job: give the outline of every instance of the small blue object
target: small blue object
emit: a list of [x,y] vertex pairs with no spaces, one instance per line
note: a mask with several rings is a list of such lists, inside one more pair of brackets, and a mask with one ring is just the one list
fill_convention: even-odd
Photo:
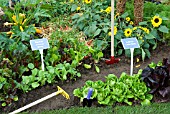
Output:
[[93,92],[93,89],[91,88],[89,88],[87,96],[88,101],[89,100]]
[[126,49],[135,48],[139,48],[140,47],[137,39],[135,37],[133,38],[129,38],[121,39],[122,45],[123,43],[123,48]]
[[47,40],[47,38],[44,38],[40,39],[30,40],[31,48],[33,51],[36,50],[45,49],[49,48],[48,38]]

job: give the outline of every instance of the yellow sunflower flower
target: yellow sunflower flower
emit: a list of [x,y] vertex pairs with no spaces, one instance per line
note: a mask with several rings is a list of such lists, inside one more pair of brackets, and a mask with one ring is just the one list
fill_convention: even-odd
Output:
[[135,31],[133,30],[137,30],[137,27],[134,27],[132,30]]
[[132,32],[132,29],[128,28],[124,31],[124,35],[127,37],[131,36]]
[[114,35],[118,34],[117,33],[117,28],[118,27],[114,26]]
[[130,21],[130,17],[126,17],[126,21],[129,22]]
[[109,31],[108,36],[111,36],[111,32],[110,33]]
[[154,28],[155,27],[160,27],[158,26],[162,24],[162,18],[161,18],[158,16],[154,16],[151,21],[151,22]]
[[[114,26],[114,35],[118,34],[117,33],[117,28],[118,27]],[[108,34],[110,37],[112,33],[110,32]]]
[[77,7],[76,9],[78,12],[81,8],[82,7]]
[[71,3],[75,1],[74,0],[70,0]]
[[133,21],[130,21],[130,24],[133,25],[134,24]]
[[108,13],[112,12],[111,11],[111,7],[107,7],[105,11]]
[[149,33],[150,32],[148,28],[142,28],[142,30],[146,32],[148,35]]
[[84,2],[87,4],[89,4],[93,1],[91,0],[86,0]]

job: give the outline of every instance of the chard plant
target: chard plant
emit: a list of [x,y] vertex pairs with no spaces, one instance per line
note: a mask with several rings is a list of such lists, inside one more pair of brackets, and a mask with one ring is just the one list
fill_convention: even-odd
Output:
[[12,69],[11,69],[13,64],[8,58],[4,58],[2,62],[1,60],[0,67],[1,65],[0,74],[0,107],[4,107],[10,105],[13,101],[17,101],[18,99],[17,92],[19,84],[19,80],[18,80],[16,72],[12,71]]
[[100,80],[94,82],[89,80],[90,81],[86,81],[85,85],[83,87],[75,89],[73,92],[74,96],[76,96],[79,98],[81,103],[85,97],[86,99],[87,93],[89,88],[93,88],[93,93],[91,97],[91,99],[97,99],[97,100],[99,104],[108,105],[112,105],[116,103],[116,102],[123,103],[123,102],[129,104],[127,105],[132,105],[134,101],[138,101],[143,105],[149,105],[153,97],[152,95],[148,93],[150,89],[148,88],[147,87],[145,83],[140,79],[141,70],[139,70],[138,74],[134,74],[133,76],[130,76],[125,73],[122,73],[120,77],[121,78],[119,78],[113,74],[108,74],[110,75],[106,76],[106,81],[104,82]]
[[41,70],[35,67],[35,65],[31,63],[29,63],[27,68],[26,71],[29,75],[24,74],[23,73],[21,82],[18,88],[25,92],[27,92],[40,86],[42,86],[46,84],[51,84],[56,83],[61,80],[63,82],[70,79],[71,80],[76,79],[76,77],[80,77],[81,75],[73,66],[75,65],[66,62],[66,61],[63,63],[57,64],[57,65],[53,67],[54,66],[46,66],[46,70],[44,71]]

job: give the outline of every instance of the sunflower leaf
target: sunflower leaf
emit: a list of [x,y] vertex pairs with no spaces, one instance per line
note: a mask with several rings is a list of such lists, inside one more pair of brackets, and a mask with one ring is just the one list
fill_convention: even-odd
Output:
[[169,33],[169,29],[165,26],[160,26],[158,30],[164,33]]

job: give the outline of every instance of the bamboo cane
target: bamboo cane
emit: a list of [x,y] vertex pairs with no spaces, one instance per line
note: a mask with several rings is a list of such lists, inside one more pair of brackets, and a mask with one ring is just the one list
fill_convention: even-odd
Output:
[[111,56],[114,56],[114,0],[111,0]]

